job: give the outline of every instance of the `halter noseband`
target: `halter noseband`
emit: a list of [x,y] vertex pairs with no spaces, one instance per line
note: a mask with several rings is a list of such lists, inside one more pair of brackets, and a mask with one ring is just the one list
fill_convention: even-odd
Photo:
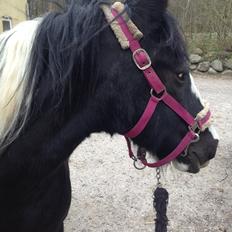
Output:
[[[132,53],[132,56],[136,66],[143,73],[145,78],[148,82],[151,88],[151,96],[149,101],[141,117],[135,126],[128,132],[124,135],[126,139],[129,151],[129,155],[132,159],[136,161],[139,159],[143,164],[145,166],[153,168],[162,166],[172,161],[185,152],[185,155],[190,144],[198,141],[200,132],[204,131],[208,126],[211,117],[211,113],[209,108],[204,108],[195,118],[177,101],[168,93],[165,86],[160,79],[154,70],[152,66],[151,59],[148,54],[141,46],[139,42],[139,38],[136,38],[131,31],[129,27],[122,14],[112,6],[110,10],[111,13],[118,25],[121,31],[126,38],[128,42],[129,47]],[[165,158],[154,163],[149,163],[146,159],[146,152],[141,152],[138,158],[134,154],[131,147],[131,139],[137,137],[143,131],[150,120],[152,116],[155,112],[157,105],[161,102],[163,102],[179,116],[188,126],[189,130],[176,148],[169,154]],[[119,5],[123,3],[115,3]]]

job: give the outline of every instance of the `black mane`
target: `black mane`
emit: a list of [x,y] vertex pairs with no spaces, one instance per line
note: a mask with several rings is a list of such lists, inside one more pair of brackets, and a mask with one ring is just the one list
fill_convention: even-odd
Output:
[[[35,86],[42,85],[42,88],[37,88],[44,92],[43,94],[37,93],[38,97],[37,101],[42,105],[46,104],[46,101],[52,101],[52,105],[56,108],[62,104],[62,100],[66,94],[71,94],[75,83],[78,84],[77,88],[87,90],[94,85],[94,80],[88,81],[87,76],[83,76],[86,61],[87,57],[92,57],[91,62],[94,67],[94,55],[97,51],[99,40],[98,35],[92,40],[87,49],[85,49],[85,46],[92,36],[96,34],[101,28],[103,24],[103,15],[99,10],[99,1],[92,1],[87,4],[88,1],[79,1],[77,2],[73,2],[68,6],[64,12],[54,12],[50,13],[42,20],[37,33],[32,51],[31,74],[35,80]],[[43,95],[46,99],[40,99]],[[91,69],[91,68],[89,76],[92,76]],[[51,82],[51,86],[46,85]],[[48,83],[47,79],[51,79]],[[91,86],[85,86],[91,84]]]
[[[78,0],[66,5],[65,9],[60,12],[54,12],[50,13],[42,20],[37,33],[32,51],[31,71],[30,72],[36,87],[34,88],[39,90],[34,92],[34,98],[33,102],[37,105],[32,110],[39,109],[45,112],[49,107],[56,111],[58,110],[67,111],[72,104],[82,104],[79,94],[81,91],[87,98],[93,93],[101,78],[98,74],[99,69],[95,58],[101,46],[101,32],[108,26],[99,7],[100,4],[105,3],[110,4],[111,1],[103,0]],[[145,36],[154,36],[156,51],[160,51],[165,55],[170,53],[174,54],[173,61],[181,63],[187,56],[177,24],[166,10],[166,1],[158,6],[152,0],[150,6],[154,9],[153,14],[158,19],[147,28],[147,17],[138,17],[145,12],[148,6],[138,5],[136,9],[137,0],[126,1],[127,9],[133,20],[140,25],[142,31],[145,32]],[[63,100],[69,98],[69,104]],[[164,60],[170,60],[170,55],[169,58],[163,57]],[[165,48],[168,52],[162,52]],[[46,83],[51,83],[50,87]]]

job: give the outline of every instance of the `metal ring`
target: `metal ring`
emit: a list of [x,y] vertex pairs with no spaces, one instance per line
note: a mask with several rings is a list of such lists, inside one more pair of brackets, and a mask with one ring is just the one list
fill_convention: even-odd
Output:
[[[135,161],[137,160],[134,160],[134,164],[133,162],[135,168],[138,170],[143,170],[147,167],[143,164],[143,165],[144,166],[140,167],[137,165],[138,161],[139,160]],[[141,161],[141,163],[142,163],[142,162]]]
[[155,97],[153,93],[154,89],[151,89],[150,92],[151,97]]
[[190,147],[187,147],[183,153],[182,152],[181,157],[187,157],[188,153],[188,148]]
[[181,155],[182,157],[186,157],[188,155],[188,151],[189,147],[192,143],[197,143],[200,139],[200,135],[196,133],[195,132],[195,137],[191,142],[186,148],[185,150]]
[[200,139],[200,135],[197,133],[195,133],[195,139],[191,142],[193,143],[197,143]]
[[167,92],[166,93],[166,89],[162,90],[159,94],[161,94],[161,96],[155,96],[154,94],[154,90],[153,87],[150,91],[150,93],[151,97],[157,99],[159,101],[163,100],[163,99],[165,96]]

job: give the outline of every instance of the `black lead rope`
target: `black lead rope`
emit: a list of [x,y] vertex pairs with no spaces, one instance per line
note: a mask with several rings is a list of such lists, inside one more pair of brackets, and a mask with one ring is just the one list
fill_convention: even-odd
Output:
[[154,192],[154,197],[153,206],[155,210],[156,214],[155,225],[155,232],[167,232],[168,220],[167,214],[167,210],[169,195],[166,189],[162,187],[160,180],[161,177],[160,168],[157,168],[156,170],[157,186]]

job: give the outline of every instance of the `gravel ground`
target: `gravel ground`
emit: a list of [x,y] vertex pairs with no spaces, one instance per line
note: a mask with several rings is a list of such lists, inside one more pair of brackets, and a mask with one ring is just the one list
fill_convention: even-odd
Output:
[[[94,134],[91,138],[84,141],[75,151],[70,161],[73,197],[70,211],[65,224],[65,232],[150,232],[154,231],[152,200],[153,189],[156,183],[154,170],[148,169],[142,171],[138,171],[134,169],[130,159],[128,157],[126,144],[122,136],[116,136],[112,138],[105,134]],[[220,135],[220,144],[216,158],[211,162],[209,166],[196,175],[176,171],[172,166],[168,167],[163,176],[163,181],[170,194],[170,199],[168,211],[169,223],[169,232],[232,232],[232,143],[231,139],[232,135],[232,122],[231,118],[232,110],[232,78],[220,77],[196,76],[196,82],[204,98],[208,99],[215,117],[215,124]]]

